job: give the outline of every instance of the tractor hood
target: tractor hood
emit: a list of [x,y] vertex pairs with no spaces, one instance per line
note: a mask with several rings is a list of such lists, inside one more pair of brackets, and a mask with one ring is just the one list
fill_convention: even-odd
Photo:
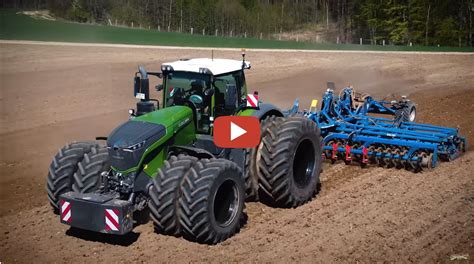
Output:
[[141,143],[148,140],[151,144],[150,139],[153,139],[152,143],[163,137],[166,133],[166,127],[162,125],[158,124],[150,123],[142,121],[129,121],[124,123],[118,127],[112,132],[107,141],[107,147],[112,148],[130,149],[132,150],[140,146],[140,142]]
[[189,123],[192,119],[192,112],[190,108],[183,106],[174,106],[152,112],[135,118],[124,123],[112,131],[107,140],[107,145],[111,159],[111,165],[116,169],[123,171],[138,166],[142,157],[152,145],[158,141],[163,141],[163,143],[174,134],[179,127]]

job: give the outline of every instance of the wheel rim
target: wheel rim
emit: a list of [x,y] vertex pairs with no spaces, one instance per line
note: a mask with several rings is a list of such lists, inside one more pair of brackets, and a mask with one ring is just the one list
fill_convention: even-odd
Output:
[[226,227],[230,225],[234,220],[238,212],[240,199],[239,192],[237,186],[235,182],[231,180],[225,180],[219,187],[216,192],[214,199],[214,216],[217,224],[222,227]]
[[409,117],[409,121],[411,122],[415,121],[416,116],[416,112],[415,108],[413,108],[410,113]]
[[314,171],[315,159],[315,152],[313,144],[310,139],[304,139],[299,143],[294,156],[293,163],[293,177],[294,181],[298,187],[303,188],[309,183],[312,177]]

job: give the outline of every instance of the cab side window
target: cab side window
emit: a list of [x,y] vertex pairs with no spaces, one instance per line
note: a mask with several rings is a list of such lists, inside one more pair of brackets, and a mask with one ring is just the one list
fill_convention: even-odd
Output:
[[[236,84],[237,88],[240,92],[240,98],[245,98],[246,94],[245,79],[243,72],[244,71],[238,71],[233,74],[235,81],[236,79]],[[239,104],[241,103],[239,100]]]
[[243,86],[245,82],[242,71],[238,71],[223,75],[216,76],[216,81],[214,82],[215,88],[215,115],[217,116],[221,115],[232,114],[233,113],[226,113],[224,107],[225,103],[225,99],[227,95],[226,92],[226,85],[235,85],[240,92],[239,100],[238,104],[242,103],[241,102],[241,97],[244,96],[245,90]]

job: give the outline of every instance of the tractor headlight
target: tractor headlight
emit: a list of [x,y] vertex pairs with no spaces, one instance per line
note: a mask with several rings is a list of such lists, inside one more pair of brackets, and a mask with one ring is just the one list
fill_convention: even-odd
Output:
[[139,143],[135,144],[123,149],[123,150],[128,152],[132,152],[143,147],[145,144],[145,140]]

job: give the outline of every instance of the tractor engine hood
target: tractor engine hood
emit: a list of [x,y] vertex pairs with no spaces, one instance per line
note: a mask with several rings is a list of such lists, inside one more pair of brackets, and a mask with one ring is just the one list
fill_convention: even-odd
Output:
[[124,123],[112,131],[107,140],[107,146],[111,160],[112,167],[120,171],[124,171],[132,168],[138,166],[141,159],[145,152],[150,146],[164,137],[169,133],[174,133],[176,126],[186,120],[192,120],[192,112],[190,108],[182,106],[175,106],[151,112],[135,118]]
[[149,146],[163,137],[166,133],[166,128],[164,125],[145,122],[143,121],[128,121],[118,127],[112,132],[107,141],[107,146],[109,151],[109,155],[111,159],[111,165],[115,168],[121,171],[137,166],[144,152]]

